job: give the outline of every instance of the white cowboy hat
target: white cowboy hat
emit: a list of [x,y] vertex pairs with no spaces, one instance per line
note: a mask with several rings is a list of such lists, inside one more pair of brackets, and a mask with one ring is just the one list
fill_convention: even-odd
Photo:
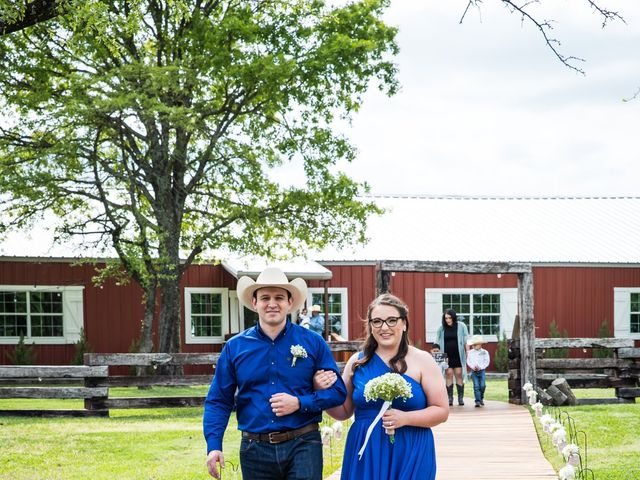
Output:
[[473,335],[468,338],[467,343],[469,345],[483,344],[486,343],[486,342],[482,335]]
[[322,307],[319,305],[316,304],[311,307],[311,312],[322,312]]
[[261,288],[270,287],[281,288],[288,291],[291,295],[292,304],[291,311],[298,310],[305,302],[307,295],[307,286],[305,281],[301,278],[295,278],[290,283],[282,270],[276,267],[268,267],[261,272],[255,281],[251,277],[244,276],[239,279],[237,285],[237,292],[238,298],[241,304],[254,311],[252,300],[255,291]]

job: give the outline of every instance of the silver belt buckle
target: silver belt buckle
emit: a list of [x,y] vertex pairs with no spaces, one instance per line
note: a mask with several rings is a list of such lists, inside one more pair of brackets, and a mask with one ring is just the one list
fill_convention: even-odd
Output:
[[269,443],[273,444],[277,444],[281,442],[277,440],[274,440],[274,436],[280,434],[280,432],[271,432],[268,434],[269,442]]

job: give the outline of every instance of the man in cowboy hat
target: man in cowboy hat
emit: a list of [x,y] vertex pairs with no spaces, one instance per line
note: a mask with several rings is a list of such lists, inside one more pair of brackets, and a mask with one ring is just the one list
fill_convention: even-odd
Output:
[[474,388],[475,407],[484,406],[484,394],[486,387],[486,378],[485,371],[489,364],[490,358],[488,351],[482,348],[482,344],[486,343],[482,335],[471,335],[466,343],[472,347],[467,356],[467,364],[472,371],[471,376]]
[[238,429],[242,431],[240,457],[243,479],[297,479],[320,480],[322,476],[322,446],[318,423],[322,420],[322,410],[342,404],[346,397],[346,389],[334,359],[325,341],[319,336],[287,319],[288,313],[297,311],[303,304],[308,293],[305,281],[297,278],[289,282],[285,274],[278,268],[271,267],[264,270],[255,281],[247,276],[238,280],[237,293],[240,304],[258,312],[258,323],[228,341],[220,354],[214,378],[205,401],[203,427],[207,445],[207,468],[212,477],[220,478],[219,466],[224,468],[222,441],[234,403],[235,394]]
[[325,325],[324,322],[324,318],[320,315],[322,311],[321,307],[317,304],[312,306],[311,311],[311,316],[309,324],[309,329],[322,336],[324,333],[324,329]]

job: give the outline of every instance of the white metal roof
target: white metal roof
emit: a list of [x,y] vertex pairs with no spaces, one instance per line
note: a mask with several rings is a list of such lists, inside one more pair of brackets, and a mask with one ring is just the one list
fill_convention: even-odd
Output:
[[[368,197],[387,211],[381,216],[370,219],[367,232],[370,243],[338,251],[330,248],[320,252],[309,252],[308,258],[319,262],[342,262],[390,260],[530,262],[540,264],[588,263],[595,264],[627,264],[640,265],[640,197],[554,197],[550,198],[512,197],[421,196],[398,195]],[[52,245],[50,232],[36,226],[32,232],[14,234],[0,241],[0,257],[26,259],[45,258],[52,262],[56,257],[73,258],[110,256],[71,243]],[[324,280],[330,272],[314,262],[294,260],[284,267],[287,274]],[[256,275],[261,269],[256,260],[244,260],[244,266],[236,259],[229,259],[223,265],[234,275]]]
[[330,280],[332,277],[332,272],[328,269],[314,261],[297,258],[285,261],[266,261],[265,259],[253,257],[242,257],[222,261],[223,267],[236,278],[243,276],[248,276],[255,279],[267,266],[272,266],[279,267],[287,276],[290,280],[297,277],[300,277],[306,280]]
[[385,260],[464,261],[503,261],[559,264],[574,263],[640,264],[640,197],[566,197],[538,198],[524,197],[402,196],[371,196],[386,212],[383,216],[371,219],[368,225],[367,235],[370,240],[367,245],[341,251],[329,249],[310,256],[319,261],[366,261]]

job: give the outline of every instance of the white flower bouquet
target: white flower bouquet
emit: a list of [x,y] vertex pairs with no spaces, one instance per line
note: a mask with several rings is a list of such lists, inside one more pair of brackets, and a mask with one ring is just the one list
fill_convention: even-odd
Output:
[[575,468],[571,465],[566,465],[566,466],[559,470],[559,479],[562,480],[574,480],[575,478],[575,473],[576,475]]
[[305,349],[300,345],[292,345],[290,349],[290,353],[292,354],[292,362],[291,366],[294,367],[297,359],[300,358],[307,358],[308,355]]
[[575,466],[579,464],[579,452],[580,450],[578,446],[572,443],[565,446],[562,450],[562,454],[564,458],[570,465]]
[[334,438],[335,436],[336,440],[340,440],[342,438],[343,434],[343,424],[341,421],[337,421],[333,423],[331,427],[334,433]]
[[327,426],[323,426],[321,429],[321,438],[323,446],[328,446],[330,443],[331,438],[334,434],[334,430],[331,427]]
[[543,407],[542,403],[538,402],[537,402],[532,405],[532,409],[533,409],[537,417],[541,417],[542,415]]
[[[365,439],[364,443],[359,452],[359,458],[361,458],[371,433],[375,425],[382,417],[385,411],[389,409],[393,401],[397,398],[401,398],[405,401],[413,396],[411,386],[400,374],[390,372],[374,378],[370,380],[365,384],[364,395],[367,402],[372,401],[383,400],[384,402],[378,414],[369,427]],[[390,442],[394,443],[394,429],[385,429],[385,432],[390,435]]]

